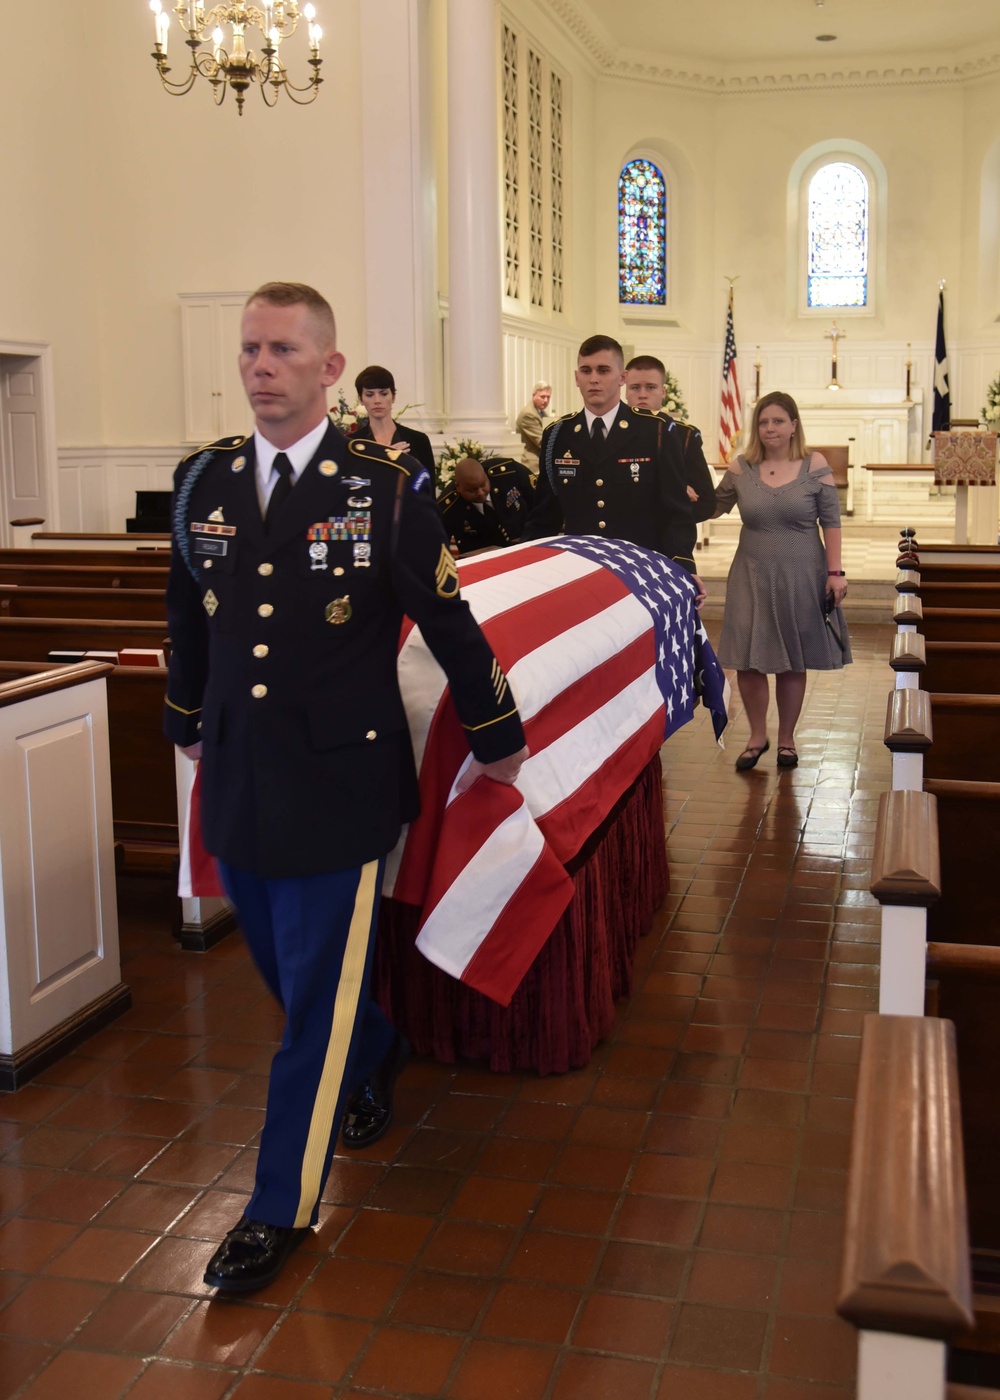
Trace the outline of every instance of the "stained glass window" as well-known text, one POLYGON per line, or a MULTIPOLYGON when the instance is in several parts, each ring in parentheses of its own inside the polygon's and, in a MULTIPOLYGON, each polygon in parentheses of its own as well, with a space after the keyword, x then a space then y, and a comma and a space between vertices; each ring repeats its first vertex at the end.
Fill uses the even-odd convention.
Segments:
POLYGON ((662 172, 648 159, 635 159, 625 165, 619 177, 618 196, 619 303, 661 305, 666 304, 666 188, 662 172))
POLYGON ((807 302, 811 308, 865 307, 868 301, 869 185, 864 173, 855 165, 844 162, 832 162, 821 167, 810 180, 808 192, 808 258, 807 302))

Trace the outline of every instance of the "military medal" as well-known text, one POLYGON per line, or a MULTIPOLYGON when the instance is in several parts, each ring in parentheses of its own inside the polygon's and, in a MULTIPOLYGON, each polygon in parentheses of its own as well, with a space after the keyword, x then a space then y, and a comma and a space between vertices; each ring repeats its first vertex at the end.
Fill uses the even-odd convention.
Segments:
POLYGON ((348 497, 348 506, 352 508, 361 509, 366 509, 372 505, 372 498, 368 496, 355 496, 353 495, 348 497))
POLYGON ((213 616, 219 605, 219 601, 213 591, 210 588, 203 597, 203 605, 209 617, 213 616))
POLYGON ((309 555, 311 562, 310 567, 312 571, 325 570, 327 564, 328 546, 325 542, 316 540, 309 545, 309 555))
POLYGON ((367 542, 355 542, 353 548, 354 568, 366 568, 370 567, 371 561, 371 544, 367 542))
POLYGON ((344 479, 343 484, 350 490, 358 490, 371 485, 370 479, 356 476, 352 476, 344 479))
POLYGON ((349 594, 332 601, 326 605, 325 616, 328 623, 335 625, 340 625, 347 622, 352 617, 352 609, 349 594))
POLYGON ((629 464, 633 483, 637 485, 639 481, 640 465, 636 461, 629 464))
POLYGON ((223 524, 224 522, 223 508, 221 506, 214 511, 208 517, 209 521, 218 524, 223 524))

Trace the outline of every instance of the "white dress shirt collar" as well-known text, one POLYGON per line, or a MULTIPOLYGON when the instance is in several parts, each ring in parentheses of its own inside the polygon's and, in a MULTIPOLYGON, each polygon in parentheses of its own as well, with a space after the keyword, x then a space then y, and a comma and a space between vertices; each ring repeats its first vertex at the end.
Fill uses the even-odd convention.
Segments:
POLYGON ((588 434, 592 435, 593 423, 596 417, 601 416, 603 419, 605 427, 605 437, 609 434, 614 424, 616 418, 619 412, 623 408, 621 402, 615 404, 612 408, 602 415, 597 415, 591 412, 592 411, 585 407, 586 423, 588 434))
MULTIPOLYGON (((277 478, 273 470, 274 459, 281 450, 263 436, 258 427, 254 430, 257 494, 263 512, 277 478)), ((297 481, 316 453, 328 427, 329 419, 325 417, 316 427, 284 451, 291 465, 293 485, 297 481)))

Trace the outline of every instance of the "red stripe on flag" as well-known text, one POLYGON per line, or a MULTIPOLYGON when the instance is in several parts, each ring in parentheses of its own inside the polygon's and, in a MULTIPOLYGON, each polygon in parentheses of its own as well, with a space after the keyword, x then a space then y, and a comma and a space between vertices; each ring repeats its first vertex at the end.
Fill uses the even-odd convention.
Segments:
MULTIPOLYGON (((543 546, 535 546, 516 551, 509 550, 462 566, 460 570, 460 586, 465 586, 517 570, 530 564, 541 562, 560 552, 543 546)), ((414 625, 410 618, 404 617, 399 642, 400 650, 414 625)))
POLYGON ((509 1005, 515 992, 573 897, 574 885, 560 863, 547 848, 543 848, 535 867, 513 893, 463 972, 462 982, 505 1006, 509 1005))
POLYGON ((538 825, 546 841, 563 862, 570 860, 609 814, 621 796, 635 780, 663 744, 665 709, 662 704, 646 723, 632 735, 582 784, 562 802, 538 820, 538 825))
POLYGON ((655 636, 651 622, 648 632, 640 636, 618 653, 596 666, 562 691, 524 726, 529 749, 532 754, 538 754, 590 715, 608 703, 623 690, 655 666, 655 636))
POLYGON ((483 625, 483 630, 503 670, 508 673, 516 663, 533 651, 567 632, 575 626, 596 616, 621 599, 629 596, 629 589, 619 578, 604 568, 547 590, 544 595, 545 607, 540 607, 538 598, 529 598, 492 618, 483 625))
MULTIPOLYGON (((463 971, 462 982, 506 1005, 572 897, 574 885, 554 853, 543 847, 534 863, 510 895, 503 909, 491 920, 489 930, 463 971)), ((425 924, 441 900, 463 876, 465 871, 497 829, 523 805, 523 797, 514 787, 482 778, 453 801, 442 826, 441 840, 420 926, 425 924)))
MULTIPOLYGON (((468 740, 458 720, 449 692, 445 689, 430 724, 419 774, 420 804, 421 814, 409 829, 393 891, 394 897, 406 903, 419 904, 424 901, 427 880, 440 838, 443 811, 451 785, 468 752, 468 740)), ((570 627, 602 612, 611 604, 628 595, 627 585, 603 568, 545 593, 546 608, 539 608, 537 599, 530 599, 488 621, 483 629, 503 670, 508 673, 515 664, 544 643, 564 633, 570 627)))

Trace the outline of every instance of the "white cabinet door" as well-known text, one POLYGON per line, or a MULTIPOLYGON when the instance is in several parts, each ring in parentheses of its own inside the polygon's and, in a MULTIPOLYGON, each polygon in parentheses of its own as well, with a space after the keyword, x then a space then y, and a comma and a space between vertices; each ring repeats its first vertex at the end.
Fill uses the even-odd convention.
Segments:
POLYGON ((238 372, 239 334, 240 320, 247 293, 216 293, 196 294, 180 293, 186 441, 203 444, 221 436, 245 431, 250 417, 238 372))

